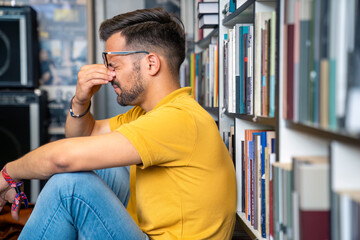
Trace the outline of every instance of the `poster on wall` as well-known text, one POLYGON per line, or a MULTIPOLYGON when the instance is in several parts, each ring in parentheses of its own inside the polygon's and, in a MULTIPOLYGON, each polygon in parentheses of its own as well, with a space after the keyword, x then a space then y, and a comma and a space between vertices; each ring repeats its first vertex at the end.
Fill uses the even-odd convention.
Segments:
POLYGON ((48 92, 50 118, 49 133, 53 141, 64 137, 64 129, 66 117, 69 107, 69 102, 74 94, 77 80, 77 74, 81 67, 87 63, 87 45, 86 12, 86 1, 53 1, 50 3, 45 3, 48 1, 35 0, 31 0, 29 4, 36 10, 38 14, 40 49, 40 65, 41 69, 40 88, 48 92))
POLYGON ((78 72, 82 66, 87 64, 88 55, 87 22, 87 6, 91 0, 18 0, 15 4, 22 5, 29 5, 37 12, 40 47, 39 57, 40 59, 40 88, 48 92, 48 96, 50 119, 49 132, 52 141, 63 138, 65 133, 65 122, 69 107, 70 101, 75 92, 78 72))

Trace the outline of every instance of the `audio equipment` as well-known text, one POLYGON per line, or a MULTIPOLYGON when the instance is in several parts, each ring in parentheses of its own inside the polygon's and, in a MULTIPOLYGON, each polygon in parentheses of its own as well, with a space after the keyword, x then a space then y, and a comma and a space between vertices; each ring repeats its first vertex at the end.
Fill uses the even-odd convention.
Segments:
POLYGON ((39 45, 37 27, 36 12, 29 6, 17 6, 13 7, 7 6, 0 6, 0 88, 34 88, 38 87, 40 67, 39 64, 39 45))
MULTIPOLYGON (((1 168, 8 162, 16 159, 24 155, 30 151, 48 142, 48 134, 47 128, 48 124, 47 95, 45 91, 36 90, 20 91, 11 90, 13 91, 0 91, 0 164, 1 168)), ((35 202, 41 187, 39 180, 25 181, 25 191, 31 202, 35 202)))

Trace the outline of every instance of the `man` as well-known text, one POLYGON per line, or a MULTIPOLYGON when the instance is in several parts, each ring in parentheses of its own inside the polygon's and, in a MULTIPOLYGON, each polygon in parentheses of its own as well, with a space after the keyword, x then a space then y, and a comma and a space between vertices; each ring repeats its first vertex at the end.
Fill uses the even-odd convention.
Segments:
MULTIPOLYGON (((179 68, 185 57, 185 36, 181 21, 160 8, 148 10, 140 10, 116 16, 104 22, 100 28, 100 36, 106 43, 103 55, 105 65, 99 64, 84 66, 78 74, 76 93, 72 100, 66 124, 66 134, 68 138, 47 144, 6 165, 5 176, 17 182, 21 179, 50 179, 39 196, 36 206, 19 239, 54 239, 174 239, 230 239, 234 228, 236 205, 236 184, 234 167, 213 119, 190 95, 190 88, 179 88, 179 68), (109 119, 95 121, 89 111, 92 97, 103 84, 112 83, 119 104, 136 106, 128 112, 109 119), (122 166, 130 166, 130 175, 127 168, 122 166)), ((12 202, 16 193, 4 179, 0 177, 1 206, 7 201, 12 202)), ((18 212, 13 210, 13 217, 17 217, 18 212)))

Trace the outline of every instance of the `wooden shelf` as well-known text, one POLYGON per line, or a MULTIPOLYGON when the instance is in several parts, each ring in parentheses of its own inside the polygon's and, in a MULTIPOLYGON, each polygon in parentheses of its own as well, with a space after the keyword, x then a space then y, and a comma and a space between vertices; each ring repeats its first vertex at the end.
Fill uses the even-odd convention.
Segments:
POLYGON ((286 127, 295 130, 312 134, 316 136, 331 140, 335 140, 348 143, 354 145, 360 146, 360 135, 353 135, 348 132, 344 130, 334 131, 327 129, 320 128, 319 126, 307 124, 292 122, 294 121, 287 120, 286 123, 286 127))
POLYGON ((212 37, 218 36, 218 27, 214 29, 213 30, 213 31, 208 34, 205 38, 195 43, 198 46, 203 49, 206 49, 209 45, 211 42, 212 37))
POLYGON ((263 239, 259 232, 252 227, 251 224, 246 218, 244 213, 242 212, 237 212, 236 216, 242 228, 244 229, 251 239, 263 239))
POLYGON ((233 26, 237 23, 251 23, 253 22, 254 14, 254 4, 255 0, 247 0, 242 6, 238 8, 231 14, 223 19, 222 24, 225 26, 233 26))
POLYGON ((263 125, 267 125, 272 127, 276 127, 276 119, 274 118, 258 116, 251 115, 239 114, 230 113, 226 112, 227 115, 233 118, 236 118, 248 121, 254 123, 260 124, 263 125))

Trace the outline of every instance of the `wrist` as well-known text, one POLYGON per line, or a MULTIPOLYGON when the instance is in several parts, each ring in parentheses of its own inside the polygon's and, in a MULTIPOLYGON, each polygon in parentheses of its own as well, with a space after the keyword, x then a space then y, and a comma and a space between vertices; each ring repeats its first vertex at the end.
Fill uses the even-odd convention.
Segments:
POLYGON ((7 174, 7 175, 11 176, 11 180, 12 178, 15 183, 18 183, 22 181, 23 180, 15 177, 15 173, 14 172, 13 173, 14 167, 16 168, 13 163, 11 162, 10 162, 6 164, 5 165, 2 169, 0 173, 2 175, 3 175, 3 171, 5 168, 5 170, 7 174))
POLYGON ((16 194, 12 208, 12 212, 13 210, 14 212, 19 205, 21 200, 23 200, 27 209, 28 205, 28 200, 25 194, 20 188, 20 187, 23 183, 23 181, 16 181, 10 177, 6 170, 6 165, 5 165, 2 170, 1 173, 4 179, 8 184, 10 187, 15 189, 16 193, 16 194))
POLYGON ((85 99, 77 97, 79 96, 75 94, 72 98, 71 97, 70 104, 72 104, 74 106, 84 109, 86 109, 91 101, 91 97, 90 99, 85 98, 85 99))
POLYGON ((75 114, 73 108, 73 103, 75 99, 76 95, 74 95, 72 99, 70 101, 70 106, 69 110, 71 117, 76 118, 80 118, 84 116, 88 113, 89 113, 91 105, 91 100, 89 101, 88 106, 89 107, 85 108, 83 107, 86 106, 79 103, 76 104, 81 105, 82 105, 82 109, 87 109, 85 110, 80 111, 83 113, 79 114, 75 114))
POLYGON ((1 173, 3 177, 8 184, 9 186, 14 188, 18 186, 19 184, 19 186, 24 182, 21 180, 12 178, 7 171, 7 165, 5 165, 1 171, 1 173))

